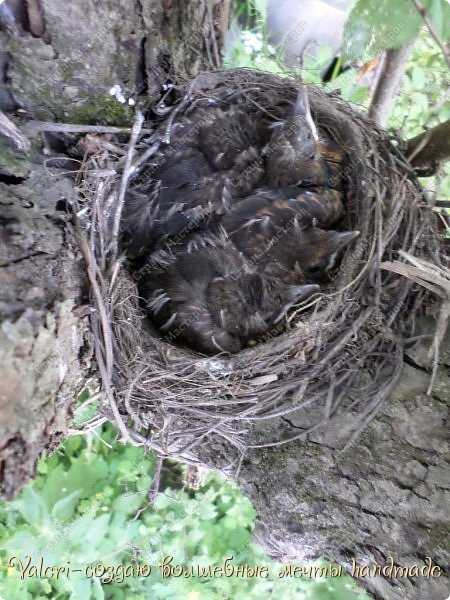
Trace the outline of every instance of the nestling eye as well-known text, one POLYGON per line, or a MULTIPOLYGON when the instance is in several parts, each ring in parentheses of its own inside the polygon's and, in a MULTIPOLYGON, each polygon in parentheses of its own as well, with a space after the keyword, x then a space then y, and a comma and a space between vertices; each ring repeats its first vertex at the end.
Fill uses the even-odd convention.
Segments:
POLYGON ((323 275, 324 270, 324 265, 321 263, 315 263, 306 267, 306 272, 308 276, 314 277, 323 275))
POLYGON ((317 265, 312 265, 307 268, 308 273, 313 274, 318 274, 322 269, 322 265, 316 264, 317 265))

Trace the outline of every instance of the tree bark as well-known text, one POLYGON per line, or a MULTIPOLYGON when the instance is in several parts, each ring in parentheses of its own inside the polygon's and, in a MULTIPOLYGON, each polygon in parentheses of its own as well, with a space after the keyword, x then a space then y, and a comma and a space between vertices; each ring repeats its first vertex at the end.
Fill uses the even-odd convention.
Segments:
MULTIPOLYGON (((309 559, 322 557, 330 562, 337 561, 377 599, 386 600, 423 599, 444 600, 449 595, 450 533, 448 525, 448 508, 450 504, 450 449, 448 439, 450 400, 449 378, 450 370, 450 338, 442 353, 438 379, 431 396, 426 394, 429 383, 428 343, 422 343, 406 357, 401 380, 376 419, 347 450, 342 451, 352 418, 348 413, 328 423, 302 441, 285 446, 247 451, 238 480, 245 494, 251 498, 258 512, 255 539, 272 555, 302 566, 309 559), (441 568, 439 577, 389 577, 353 569, 366 565, 371 569, 390 565, 390 556, 397 566, 424 566, 427 557, 441 568)), ((318 416, 300 413, 288 421, 301 432, 309 422, 316 422, 318 416)), ((265 435, 279 437, 286 423, 281 419, 269 427, 265 435)), ((432 330, 432 320, 424 323, 424 332, 432 330)))
POLYGON ((415 38, 400 48, 387 50, 383 54, 377 69, 375 79, 372 88, 369 112, 369 116, 381 127, 386 127, 393 105, 405 71, 406 62, 415 42, 415 38))
MULTIPOLYGON (((27 157, 17 150, 13 139, 0 134, 0 459, 1 494, 12 497, 34 473, 37 458, 66 434, 70 408, 87 379, 96 375, 84 304, 88 302, 85 268, 66 214, 56 209, 70 203, 73 195, 73 182, 62 176, 64 169, 45 169, 41 137, 31 138, 32 145, 27 157)), ((223 38, 228 22, 229 1, 151 2, 110 0, 103 2, 44 0, 6 0, 0 7, 0 108, 24 131, 27 119, 96 124, 131 125, 134 110, 126 103, 119 103, 108 91, 118 84, 125 99, 156 99, 162 82, 180 77, 191 77, 219 61, 223 38)), ((1 119, 0 129, 8 131, 8 121, 1 119)))
POLYGON ((437 170, 440 163, 450 159, 450 119, 436 126, 432 129, 425 131, 406 142, 404 150, 404 153, 416 171, 428 175, 434 174, 437 170))
MULTIPOLYGON (((420 564, 426 555, 444 569, 450 564, 448 514, 450 487, 448 475, 449 450, 445 431, 450 400, 448 379, 449 353, 446 349, 433 396, 423 395, 428 383, 426 362, 419 355, 409 358, 399 386, 377 419, 346 453, 338 453, 348 418, 328 424, 305 441, 273 449, 257 449, 247 452, 237 481, 258 508, 257 539, 276 557, 298 561, 322 555, 351 569, 351 561, 383 564, 391 554, 398 564, 420 564)), ((33 138, 30 152, 25 158, 6 138, 0 137, 0 382, 0 469, 3 496, 12 497, 33 474, 36 461, 44 449, 53 447, 66 434, 71 405, 88 377, 97 377, 87 319, 87 286, 84 266, 66 213, 57 209, 70 202, 73 192, 72 181, 55 170, 44 168, 40 138, 33 138)), ((131 110, 127 104, 120 104, 108 94, 110 87, 120 84, 124 97, 157 99, 162 81, 195 75, 201 70, 218 64, 230 3, 217 0, 190 3, 110 0, 102 2, 43 0, 39 3, 7 0, 0 7, 2 22, 0 64, 0 108, 33 119, 96 124, 130 125, 131 110)), ((363 578, 363 583, 376 596, 383 599, 442 600, 449 594, 444 574, 438 578, 391 579, 387 577, 363 578)), ((304 418, 291 420, 293 427, 305 427, 304 418)), ((287 424, 279 420, 268 427, 278 430, 287 424)))

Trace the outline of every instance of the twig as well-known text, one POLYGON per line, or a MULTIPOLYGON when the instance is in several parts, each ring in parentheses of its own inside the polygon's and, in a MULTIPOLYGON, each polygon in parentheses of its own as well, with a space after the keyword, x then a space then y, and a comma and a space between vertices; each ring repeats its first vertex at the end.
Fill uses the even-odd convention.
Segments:
POLYGON ((409 254, 404 251, 398 253, 405 259, 409 261, 412 265, 408 265, 398 262, 386 262, 381 264, 381 268, 393 271, 402 275, 430 290, 443 299, 434 336, 433 341, 428 354, 433 360, 432 373, 426 395, 430 395, 437 375, 438 366, 439 352, 447 327, 450 316, 450 280, 447 276, 446 272, 432 264, 428 263, 409 254))
POLYGON ((431 135, 431 131, 427 130, 419 142, 416 147, 412 149, 411 153, 406 156, 407 162, 411 163, 418 153, 422 151, 425 146, 429 143, 432 136, 431 135))
POLYGON ((434 384, 437 374, 439 362, 439 353, 441 345, 445 335, 450 317, 450 301, 446 301, 442 305, 438 316, 436 328, 432 344, 429 350, 429 356, 432 355, 433 363, 432 372, 428 389, 427 390, 427 395, 431 395, 434 384))
POLYGON ((443 54, 448 67, 450 68, 450 53, 448 49, 443 41, 437 33, 433 25, 427 15, 425 7, 422 4, 420 0, 412 0, 417 10, 421 16, 431 35, 441 50, 443 54))
POLYGON ((446 161, 450 159, 450 119, 431 128, 406 141, 403 151, 405 156, 407 156, 412 166, 417 172, 424 169, 429 169, 432 175, 436 170, 436 165, 441 161, 446 161))
POLYGON ((17 127, 4 113, 0 111, 0 133, 1 133, 12 140, 18 149, 24 152, 28 152, 31 146, 29 141, 21 132, 17 127))
MULTIPOLYGON (((31 133, 43 131, 54 132, 79 133, 132 133, 132 128, 125 127, 106 126, 75 124, 38 121, 31 121, 27 122, 23 129, 31 133)), ((141 129, 141 133, 149 134, 154 131, 151 129, 141 129)))
POLYGON ((206 10, 208 16, 210 37, 213 47, 215 59, 216 63, 215 68, 220 68, 221 64, 220 58, 217 41, 215 35, 214 23, 213 22, 211 7, 208 0, 205 0, 205 4, 206 10))
POLYGON ((159 491, 161 474, 163 462, 163 457, 159 455, 156 458, 153 480, 150 488, 149 493, 150 502, 154 505, 157 495, 159 491))
POLYGON ((114 218, 111 242, 108 249, 112 252, 114 259, 117 255, 118 239, 122 211, 125 199, 125 195, 130 177, 132 174, 132 170, 131 166, 134 155, 135 148, 144 120, 143 114, 137 109, 135 123, 134 123, 130 139, 128 146, 126 159, 121 181, 117 202, 114 212, 114 218))
POLYGON ((135 442, 131 438, 120 414, 112 392, 113 348, 111 336, 110 320, 103 299, 100 287, 96 277, 97 267, 94 258, 91 253, 89 246, 82 232, 79 221, 75 212, 75 227, 77 234, 79 244, 87 266, 88 275, 91 286, 96 302, 101 324, 106 355, 104 360, 100 345, 100 340, 99 336, 95 336, 95 343, 96 357, 102 377, 103 384, 118 426, 125 440, 135 446, 135 442))

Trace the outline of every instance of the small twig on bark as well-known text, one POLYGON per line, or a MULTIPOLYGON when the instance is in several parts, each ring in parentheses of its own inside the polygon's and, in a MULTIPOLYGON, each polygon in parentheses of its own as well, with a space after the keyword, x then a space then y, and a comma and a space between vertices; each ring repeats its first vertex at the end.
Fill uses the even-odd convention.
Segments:
POLYGON ((99 316, 99 323, 100 327, 95 328, 98 334, 102 333, 102 341, 104 345, 104 355, 100 346, 100 341, 99 337, 95 336, 95 352, 105 390, 118 427, 122 434, 124 440, 131 444, 136 445, 129 433, 120 413, 114 398, 112 382, 113 356, 113 346, 111 336, 110 315, 105 305, 99 283, 96 276, 97 270, 94 257, 93 257, 88 244, 84 236, 76 214, 75 215, 75 228, 80 248, 87 265, 87 271, 91 286, 92 292, 96 302, 99 316))
POLYGON ((209 26, 210 39, 211 39, 216 65, 215 63, 215 68, 220 68, 221 64, 220 56, 217 42, 216 38, 216 34, 214 26, 211 6, 209 4, 206 0, 205 6, 208 18, 209 26))
MULTIPOLYGON (((23 129, 30 133, 35 133, 43 131, 52 132, 79 133, 131 133, 133 128, 110 126, 89 125, 36 121, 32 120, 27 122, 23 129)), ((141 129, 141 133, 149 134, 154 131, 150 129, 141 129)))
POLYGON ((30 148, 30 142, 21 132, 16 126, 4 113, 0 111, 0 133, 11 139, 14 143, 18 149, 24 152, 28 152, 30 148))
POLYGON ((432 370, 429 386, 427 391, 427 395, 431 394, 435 380, 437 375, 439 354, 440 348, 446 331, 450 316, 450 278, 445 270, 421 259, 417 258, 408 253, 403 250, 399 250, 399 255, 411 264, 408 264, 397 261, 393 262, 385 262, 380 265, 380 268, 392 271, 408 278, 436 294, 442 301, 439 313, 437 326, 429 353, 429 357, 433 359, 432 370))
POLYGON ((136 144, 141 131, 144 120, 143 114, 138 109, 136 112, 136 119, 132 129, 130 140, 128 146, 126 160, 121 181, 117 202, 114 211, 114 218, 111 242, 110 243, 110 249, 113 253, 115 259, 117 255, 117 248, 121 216, 125 198, 125 194, 128 186, 128 182, 133 171, 132 164, 136 144))
POLYGON ((150 488, 149 493, 150 503, 154 504, 156 498, 159 491, 160 483, 161 473, 163 462, 162 456, 158 455, 156 459, 154 474, 153 481, 150 488))

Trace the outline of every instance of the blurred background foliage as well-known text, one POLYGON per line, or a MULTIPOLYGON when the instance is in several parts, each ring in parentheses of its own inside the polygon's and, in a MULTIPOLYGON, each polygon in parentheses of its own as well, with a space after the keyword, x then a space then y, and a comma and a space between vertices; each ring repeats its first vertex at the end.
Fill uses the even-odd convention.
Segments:
MULTIPOLYGON (((4 600, 52 599, 209 600, 277 598, 301 600, 363 600, 368 598, 348 576, 334 579, 277 578, 280 567, 250 541, 256 515, 251 503, 240 494, 235 485, 216 474, 208 474, 199 489, 193 491, 185 486, 182 466, 164 462, 159 493, 152 503, 151 494, 156 458, 142 449, 120 444, 113 426, 101 424, 85 434, 71 436, 52 456, 44 456, 38 464, 38 477, 13 501, 0 503, 0 592, 4 600), (65 565, 68 560, 72 568, 88 565, 152 564, 152 574, 147 577, 131 577, 106 583, 104 577, 87 578, 73 573, 69 577, 20 579, 18 566, 8 566, 11 556, 19 556, 23 562, 28 554, 35 565, 42 556, 45 565, 65 565), (173 562, 188 565, 222 565, 225 558, 232 555, 234 564, 270 566, 271 578, 162 578, 158 565, 165 556, 173 556, 173 562)), ((409 59, 401 90, 394 106, 389 125, 404 139, 450 118, 447 66, 440 50, 428 32, 421 30, 409 59)), ((238 22, 228 45, 225 63, 228 67, 242 66, 286 74, 280 48, 270 44, 265 28, 266 0, 239 1, 235 4, 238 22)), ((335 55, 329 46, 317 47, 314 57, 305 55, 300 65, 289 72, 327 89, 366 110, 370 101, 366 75, 356 68, 351 68, 324 85, 320 77, 335 55)), ((387 11, 395 12, 404 0, 383 0, 377 3, 360 0, 353 7, 344 35, 345 43, 369 61, 374 42, 382 51, 387 11)), ((73 425, 79 428, 95 422, 99 402, 86 390, 80 395, 73 425)), ((431 10, 432 23, 445 41, 449 36, 450 20, 445 0, 430 0, 425 6, 431 10)), ((450 196, 450 172, 448 168, 437 177, 424 180, 425 187, 440 197, 450 196)), ((414 14, 409 18, 406 14, 402 42, 416 35, 421 23, 414 14)))

